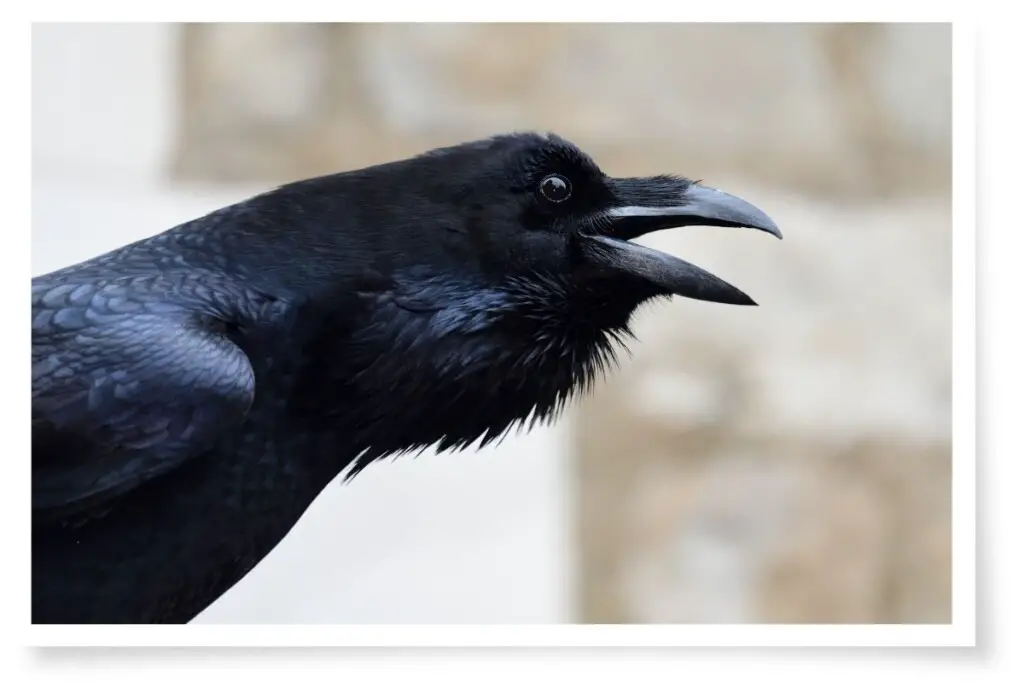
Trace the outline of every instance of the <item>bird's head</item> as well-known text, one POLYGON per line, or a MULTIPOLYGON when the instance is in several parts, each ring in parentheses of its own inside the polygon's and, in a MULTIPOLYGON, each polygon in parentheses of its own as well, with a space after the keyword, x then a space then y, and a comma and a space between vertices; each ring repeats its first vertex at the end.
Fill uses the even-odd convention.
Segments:
MULTIPOLYGON (((336 359, 332 373, 344 379, 347 399, 329 414, 359 414, 363 425, 390 424, 388 432, 373 431, 367 446, 377 454, 440 441, 441 446, 466 445, 482 434, 485 442, 525 419, 552 419, 569 398, 587 387, 616 360, 614 350, 628 338, 630 317, 647 300, 675 295, 717 303, 753 305, 751 298, 723 280, 683 260, 631 241, 653 231, 689 225, 751 228, 781 237, 778 227, 765 213, 743 200, 679 176, 611 178, 585 153, 557 135, 511 134, 438 149, 411 158, 302 182, 268 196, 258 213, 261 225, 292 226, 273 256, 287 267, 263 260, 260 273, 279 269, 302 284, 311 278, 325 283, 321 297, 337 324, 319 335, 316 350, 336 359), (409 409, 397 416, 391 408, 397 395, 409 409), (379 386, 390 387, 383 402, 379 386)), ((317 368, 305 393, 322 408, 323 368, 317 368)))
POLYGON ((744 292, 699 267, 630 240, 655 231, 690 225, 751 228, 782 238, 779 228, 764 212, 740 198, 680 176, 665 175, 619 178, 608 176, 584 151, 557 135, 514 134, 439 149, 387 167, 403 176, 397 187, 420 188, 418 222, 410 227, 419 240, 434 242, 428 252, 443 251, 447 267, 472 270, 495 280, 536 274, 581 288, 616 289, 640 294, 642 299, 663 294, 726 304, 755 305, 744 292))

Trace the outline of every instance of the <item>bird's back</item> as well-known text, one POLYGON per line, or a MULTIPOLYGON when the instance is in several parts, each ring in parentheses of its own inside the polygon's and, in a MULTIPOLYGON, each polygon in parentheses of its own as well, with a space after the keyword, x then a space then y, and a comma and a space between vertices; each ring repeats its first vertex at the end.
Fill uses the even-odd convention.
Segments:
POLYGON ((259 302, 270 313, 254 322, 244 334, 221 323, 217 303, 257 306, 215 274, 202 271, 178 257, 162 235, 33 280, 33 620, 38 623, 185 622, 232 585, 278 542, 335 472, 318 470, 316 452, 327 448, 313 431, 292 422, 288 399, 302 363, 299 330, 288 330, 288 302, 259 302))
MULTIPOLYGON (((274 547, 333 476, 340 443, 336 435, 320 434, 293 420, 287 402, 298 371, 285 355, 276 355, 274 373, 259 358, 253 363, 258 390, 245 420, 223 431, 207 451, 111 500, 56 521, 36 525, 33 531, 33 618, 35 622, 122 623, 187 621, 243 576, 274 547)), ((54 441, 39 448, 70 447, 74 441, 54 441)), ((34 452, 33 460, 64 455, 34 452)))

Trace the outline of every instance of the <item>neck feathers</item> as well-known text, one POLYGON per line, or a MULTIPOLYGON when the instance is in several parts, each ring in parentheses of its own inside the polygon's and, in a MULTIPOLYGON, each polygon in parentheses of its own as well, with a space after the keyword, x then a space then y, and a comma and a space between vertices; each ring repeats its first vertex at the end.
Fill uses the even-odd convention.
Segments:
POLYGON ((441 450, 462 449, 476 443, 483 445, 502 437, 511 429, 549 422, 558 416, 571 400, 591 389, 596 381, 615 364, 616 354, 630 335, 627 320, 638 302, 621 300, 588 290, 576 291, 564 278, 537 276, 506 281, 497 286, 420 276, 396 279, 394 290, 374 293, 366 303, 363 320, 348 330, 319 331, 315 347, 306 356, 317 360, 332 347, 330 363, 309 365, 301 394, 325 424, 344 427, 360 453, 349 476, 379 457, 436 446, 441 450), (587 298, 602 295, 602 307, 587 298))

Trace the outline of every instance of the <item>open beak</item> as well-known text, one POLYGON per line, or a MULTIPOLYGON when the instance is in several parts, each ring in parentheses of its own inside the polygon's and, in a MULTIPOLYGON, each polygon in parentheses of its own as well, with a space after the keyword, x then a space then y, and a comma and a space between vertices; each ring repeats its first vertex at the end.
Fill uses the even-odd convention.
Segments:
POLYGON ((584 255, 591 263, 639 276, 672 294, 694 299, 737 305, 757 305, 750 297, 735 287, 697 266, 670 255, 629 241, 650 232, 689 225, 748 228, 764 231, 783 239, 778 226, 762 211, 744 200, 716 189, 669 177, 618 179, 609 181, 616 199, 616 206, 603 212, 594 223, 601 226, 595 234, 584 235, 584 255))

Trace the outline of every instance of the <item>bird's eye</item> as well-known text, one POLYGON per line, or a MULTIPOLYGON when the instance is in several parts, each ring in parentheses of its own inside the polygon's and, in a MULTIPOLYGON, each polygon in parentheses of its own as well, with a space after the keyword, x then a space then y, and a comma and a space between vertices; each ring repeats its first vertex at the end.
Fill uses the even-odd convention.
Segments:
POLYGON ((567 200, 571 194, 571 185, 568 179, 560 175, 554 174, 546 177, 540 182, 540 191, 544 198, 552 202, 558 203, 567 200))

